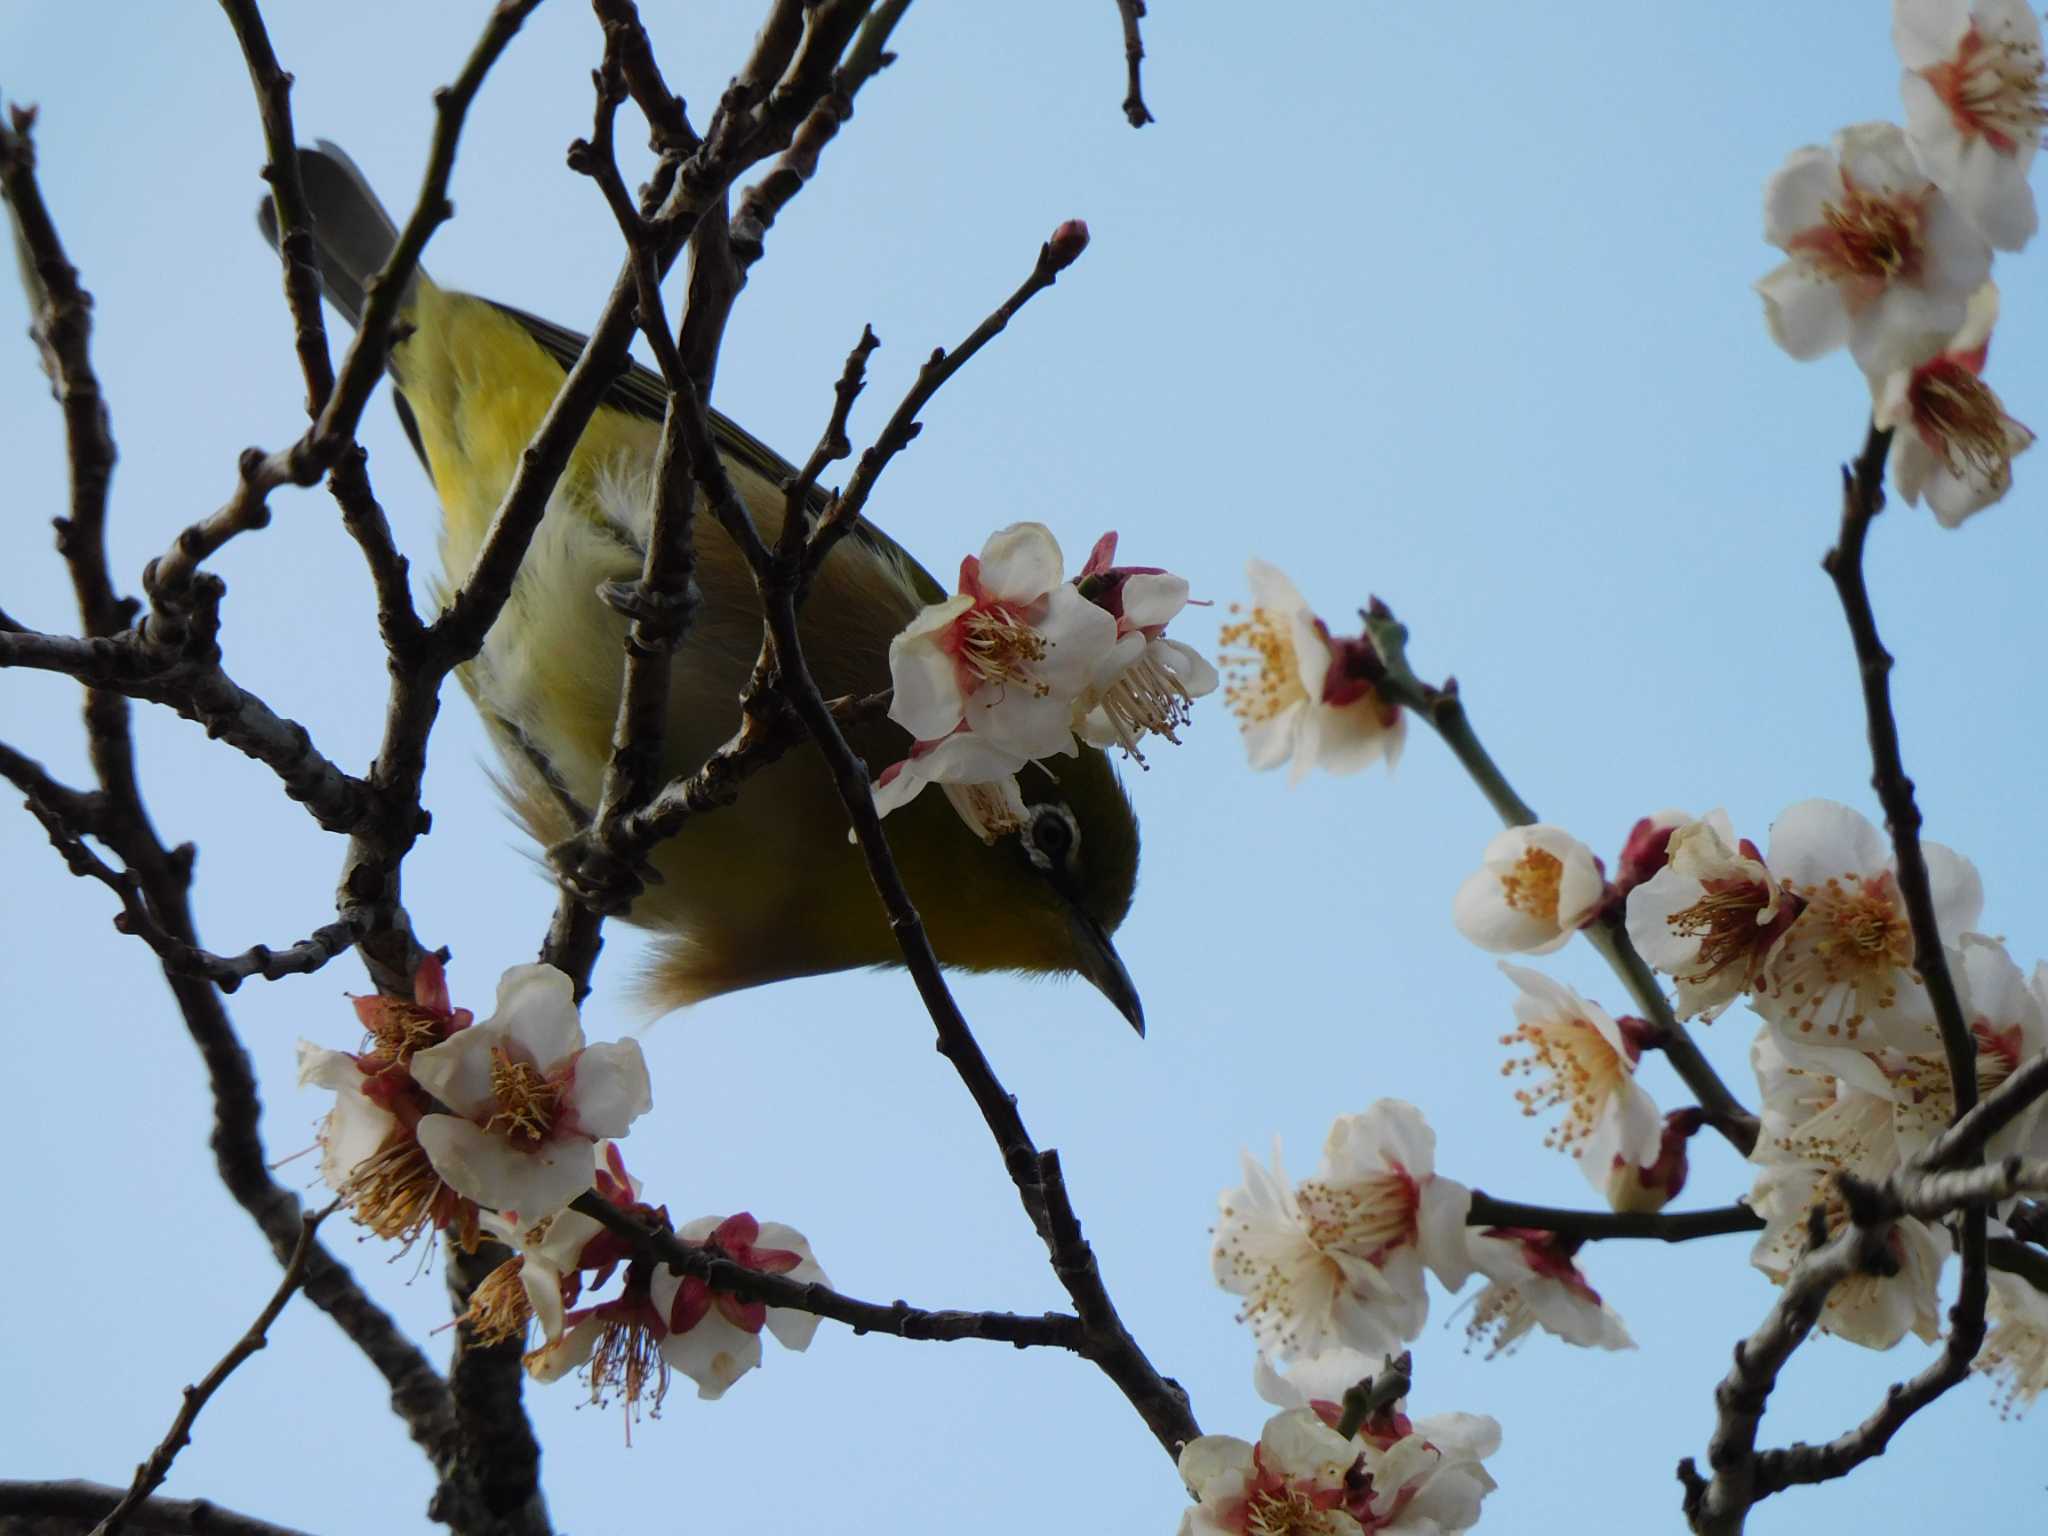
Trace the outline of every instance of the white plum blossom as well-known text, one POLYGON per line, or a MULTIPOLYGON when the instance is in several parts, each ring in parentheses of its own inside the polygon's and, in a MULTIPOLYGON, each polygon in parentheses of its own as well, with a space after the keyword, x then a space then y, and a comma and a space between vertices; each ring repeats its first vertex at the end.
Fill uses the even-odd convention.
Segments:
POLYGON ((1347 1441, 1335 1431, 1335 1406, 1291 1408, 1269 1420, 1256 1446, 1229 1436, 1201 1436, 1183 1449, 1178 1467, 1197 1505, 1182 1518, 1181 1536, 1355 1536, 1368 1532, 1407 1536, 1448 1536, 1477 1524, 1482 1499, 1497 1486, 1482 1464, 1500 1444, 1499 1423, 1484 1415, 1442 1414, 1411 1420, 1397 1410, 1388 1410, 1347 1441))
POLYGON ((1240 1320, 1250 1325, 1262 1353, 1277 1361, 1310 1359, 1342 1346, 1376 1358, 1419 1334, 1428 1312, 1422 1271, 1431 1268, 1450 1289, 1462 1284, 1470 1269, 1463 1235, 1470 1191, 1434 1173, 1434 1135, 1413 1105, 1382 1099, 1362 1114, 1340 1117, 1332 1126, 1317 1176, 1290 1186, 1276 1144, 1271 1172, 1244 1155, 1245 1185, 1223 1192, 1211 1264, 1219 1286, 1246 1299, 1240 1320))
POLYGON ((1178 1471, 1197 1505, 1183 1516, 1180 1536, 1263 1536, 1278 1531, 1290 1536, 1357 1536, 1365 1528, 1345 1510, 1347 1473, 1359 1458, 1356 1449, 1310 1409, 1300 1407, 1270 1418, 1256 1446, 1230 1436, 1203 1435, 1188 1443, 1179 1454, 1178 1471))
POLYGON ((940 740, 914 743, 909 757, 884 769, 873 784, 873 799, 878 816, 885 816, 914 800, 928 784, 938 784, 957 814, 985 844, 1022 827, 1029 815, 1015 774, 1026 762, 963 727, 940 740))
POLYGON ((1968 297, 1989 276, 1991 252, 1986 240, 1916 164, 1903 132, 1891 123, 1856 124, 1837 133, 1832 151, 1814 145, 1795 151, 1765 186, 1765 237, 1787 253, 1788 260, 1756 283, 1773 339, 1796 360, 1813 359, 1846 344, 1866 374, 1879 375, 1919 359, 1914 350, 1927 334, 1948 335, 1962 323, 1968 297))
POLYGON ((1501 962, 1501 969, 1519 988, 1514 1004, 1517 1028, 1500 1038, 1503 1045, 1526 1047, 1527 1055, 1508 1060, 1503 1075, 1544 1075, 1536 1086, 1518 1089, 1515 1096, 1524 1114, 1531 1116, 1562 1106, 1563 1120, 1546 1134, 1546 1144, 1572 1154, 1595 1189, 1605 1192, 1615 1160, 1639 1166, 1654 1164, 1660 1153, 1662 1127, 1655 1103, 1635 1079, 1635 1064, 1641 1048, 1640 1021, 1618 1021, 1572 989, 1535 971, 1501 962))
POLYGON ((408 1246, 426 1232, 449 1230, 465 1252, 474 1248, 478 1233, 478 1208, 445 1183, 417 1138, 416 1126, 436 1106, 410 1075, 410 1064, 418 1053, 471 1027, 470 1011, 451 1007, 442 961, 432 954, 421 960, 412 999, 364 995, 351 999, 364 1032, 363 1050, 353 1053, 324 1049, 301 1039, 298 1048, 298 1084, 331 1090, 337 1096, 319 1131, 322 1179, 348 1205, 352 1218, 380 1237, 399 1239, 408 1246))
MULTIPOLYGON (((1767 864, 1787 893, 1800 899, 1802 909, 1770 953, 1756 995, 1755 1008, 1797 1044, 1869 1051, 1885 1047, 1920 1053, 1934 1034, 1923 981, 1912 967, 1913 942, 1890 845, 1880 832, 1850 807, 1826 800, 1807 800, 1789 807, 1773 825, 1767 864)), ((1939 930, 1947 940, 1974 929, 1982 906, 1982 883, 1973 865, 1939 843, 1923 843, 1939 930)))
POLYGON ((569 977, 550 964, 512 967, 501 979, 494 1016, 411 1058, 412 1077, 452 1113, 426 1115, 416 1133, 439 1176, 462 1195, 526 1225, 537 1224, 592 1186, 596 1142, 625 1135, 634 1119, 651 1107, 651 1092, 641 1049, 635 1040, 586 1047, 569 977))
POLYGON ((1689 1172, 1688 1142, 1704 1122, 1703 1112, 1695 1106, 1669 1112, 1666 1116, 1655 1161, 1641 1165, 1617 1155, 1610 1165, 1604 1190, 1610 1209, 1623 1214, 1651 1214, 1663 1210, 1684 1188, 1689 1172))
POLYGON ((1951 340, 1931 346, 1922 360, 1892 372, 1877 386, 1873 417, 1876 427, 1894 432, 1887 468, 1894 487, 1910 506, 1925 500, 1943 526, 1953 528, 2004 496, 2012 484, 2012 459, 2033 445, 2034 433, 2007 413, 2001 400, 1981 379, 1998 305, 1996 286, 1986 283, 1973 300, 1962 328, 1951 340))
POLYGON ((1618 1315, 1602 1299, 1575 1264, 1576 1241, 1547 1231, 1513 1228, 1489 1228, 1467 1238, 1473 1264, 1491 1282, 1474 1299, 1467 1331, 1472 1341, 1488 1340, 1490 1357, 1510 1352, 1524 1336, 1537 1327, 1579 1346, 1617 1351, 1636 1347, 1618 1315))
POLYGON ((1607 889, 1599 862, 1591 850, 1560 827, 1540 823, 1504 829, 1487 844, 1480 868, 1466 879, 1453 900, 1453 919, 1461 935, 1491 953, 1547 954, 1564 946, 1575 931, 1596 913, 1607 889))
POLYGON ((2048 120, 2041 25, 2027 0, 1893 0, 1893 40, 1904 67, 1901 85, 1906 111, 1906 133, 1919 164, 1997 249, 2019 250, 2037 228, 2037 210, 2027 176, 2048 120))
POLYGON ((1114 565, 1117 535, 1113 530, 1098 541, 1075 582, 1080 593, 1116 619, 1116 642, 1096 668, 1075 707, 1075 731, 1085 741, 1099 747, 1117 746, 1142 766, 1144 758, 1139 744, 1146 735, 1158 735, 1178 745, 1178 729, 1188 721, 1193 700, 1214 691, 1220 679, 1211 664, 1191 647, 1167 636, 1164 629, 1190 602, 1187 579, 1159 568, 1114 565))
POLYGON ((1065 580, 1063 555, 1053 534, 1042 524, 1025 521, 993 533, 979 555, 962 560, 958 595, 923 609, 889 645, 893 695, 888 715, 920 742, 942 741, 964 724, 983 742, 1025 761, 1074 751, 1071 719, 1075 703, 1116 640, 1116 621, 1065 580))
MULTIPOLYGON (((819 1322, 815 1316, 711 1291, 706 1282, 636 1259, 619 1296, 566 1314, 559 1334, 525 1358, 526 1370, 538 1380, 549 1383, 576 1369, 588 1369, 594 1403, 618 1395, 633 1415, 645 1400, 650 1411, 659 1409, 673 1369, 694 1379, 700 1398, 715 1399, 761 1361, 760 1333, 764 1326, 788 1349, 806 1350, 819 1322)), ((747 1212, 729 1217, 708 1216, 686 1224, 674 1235, 687 1244, 714 1244, 723 1257, 749 1270, 787 1276, 800 1283, 830 1284, 801 1233, 778 1223, 759 1223, 747 1212)))
POLYGON ((1630 940, 1645 961, 1677 983, 1673 1009, 1679 1017, 1712 1020, 1757 982, 1770 949, 1797 913, 1797 900, 1788 900, 1752 842, 1736 840, 1725 811, 1716 810, 1671 832, 1662 869, 1627 893, 1626 920, 1630 940))
MULTIPOLYGON (((1950 1246, 1944 1228, 1908 1217, 1892 1224, 1885 1239, 1889 1274, 1855 1273, 1835 1285, 1828 1295, 1818 1325, 1824 1330, 1865 1347, 1880 1350, 1893 1348, 1909 1331, 1929 1343, 1940 1335, 1939 1277, 1950 1246)), ((1848 1225, 1847 1209, 1833 1169, 1802 1163, 1779 1163, 1764 1168, 1747 1203, 1767 1222, 1752 1251, 1752 1264, 1782 1285, 1810 1241, 1810 1210, 1822 1210, 1826 1234, 1832 1238, 1848 1225)))
POLYGON ((1252 558, 1245 568, 1254 603, 1249 613, 1220 631, 1221 660, 1229 678, 1224 697, 1239 720, 1251 768, 1263 771, 1291 761, 1290 782, 1298 783, 1318 765, 1335 775, 1355 772, 1384 757, 1391 771, 1405 743, 1405 714, 1380 696, 1369 675, 1378 660, 1365 638, 1335 640, 1284 573, 1263 561, 1252 558))
MULTIPOLYGON (((713 1292, 703 1280, 680 1275, 665 1266, 656 1270, 650 1283, 651 1300, 669 1328, 661 1347, 665 1360, 697 1383, 699 1398, 717 1399, 741 1376, 761 1363, 761 1334, 764 1327, 785 1348, 801 1352, 808 1348, 821 1320, 814 1314, 742 1300, 726 1292, 713 1292)), ((803 1234, 780 1222, 759 1222, 745 1212, 731 1217, 703 1217, 686 1224, 675 1233, 682 1242, 713 1244, 733 1263, 765 1273, 785 1275, 796 1283, 830 1285, 803 1234)))
POLYGON ((1995 1270, 1990 1273, 1987 1317, 1993 1325, 1972 1366, 1998 1382, 1997 1401, 2004 1416, 2024 1414, 2048 1387, 2048 1296, 2023 1277, 1995 1270))

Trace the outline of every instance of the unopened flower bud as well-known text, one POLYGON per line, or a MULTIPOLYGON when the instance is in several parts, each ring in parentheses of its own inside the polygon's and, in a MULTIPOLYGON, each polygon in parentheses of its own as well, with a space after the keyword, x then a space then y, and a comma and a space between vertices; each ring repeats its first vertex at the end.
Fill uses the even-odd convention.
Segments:
POLYGON ((1605 1194, 1613 1211, 1626 1214, 1652 1214, 1660 1211, 1683 1190, 1688 1174, 1687 1143, 1704 1122, 1703 1112, 1695 1106, 1670 1112, 1666 1117, 1656 1161, 1645 1167, 1634 1166, 1619 1156, 1614 1159, 1605 1194))
POLYGON ((1047 248, 1055 271, 1063 270, 1074 262, 1087 247, 1091 235, 1084 220, 1070 219, 1061 223, 1053 232, 1048 242, 1047 248))
POLYGON ((1632 828, 1621 852, 1613 885, 1615 897, 1623 897, 1636 886, 1654 877, 1666 865, 1672 833, 1694 819, 1683 811, 1667 810, 1639 819, 1632 828))

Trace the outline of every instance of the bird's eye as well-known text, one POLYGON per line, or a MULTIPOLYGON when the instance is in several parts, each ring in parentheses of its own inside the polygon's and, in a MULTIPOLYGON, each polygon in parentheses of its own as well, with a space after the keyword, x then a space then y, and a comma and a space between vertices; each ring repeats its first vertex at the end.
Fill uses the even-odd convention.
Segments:
POLYGON ((1025 829, 1025 848, 1033 863, 1047 871, 1062 870, 1069 866, 1080 840, 1079 829, 1070 811, 1064 806, 1052 804, 1039 807, 1025 829))

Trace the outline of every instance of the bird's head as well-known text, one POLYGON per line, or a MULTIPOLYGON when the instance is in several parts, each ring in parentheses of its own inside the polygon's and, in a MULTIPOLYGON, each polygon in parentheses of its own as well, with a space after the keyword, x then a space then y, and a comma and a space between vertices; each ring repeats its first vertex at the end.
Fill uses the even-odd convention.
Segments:
POLYGON ((1131 906, 1140 844, 1135 814, 1115 768, 1103 752, 1085 746, 1077 756, 1029 766, 1018 776, 1027 811, 1021 826, 983 845, 939 792, 928 792, 887 821, 890 839, 939 958, 948 965, 971 969, 1080 974, 1096 987, 1142 1035, 1145 1020, 1137 991, 1110 939, 1131 906))

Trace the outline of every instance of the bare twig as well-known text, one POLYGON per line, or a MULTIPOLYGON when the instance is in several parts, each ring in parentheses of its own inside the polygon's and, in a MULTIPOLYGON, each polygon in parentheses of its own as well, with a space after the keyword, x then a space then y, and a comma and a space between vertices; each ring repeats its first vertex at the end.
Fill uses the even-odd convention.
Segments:
POLYGON ((1744 1204, 1684 1212, 1628 1213, 1568 1210, 1501 1200, 1474 1190, 1467 1223, 1476 1227, 1510 1227, 1549 1231, 1588 1240, 1609 1239, 1647 1239, 1674 1243, 1709 1237, 1759 1231, 1765 1226, 1764 1220, 1744 1204))
MULTIPOLYGON (((81 1480, 56 1481, 0 1481, 0 1529, 49 1534, 87 1530, 125 1497, 122 1489, 81 1480), (17 1528, 14 1522, 30 1522, 17 1528)), ((135 1524, 151 1536, 305 1536, 309 1533, 241 1514, 204 1499, 184 1500, 150 1498, 132 1512, 135 1524)))
POLYGON ((1117 0, 1122 26, 1127 66, 1128 89, 1122 108, 1132 128, 1141 128, 1155 120, 1143 99, 1141 83, 1141 64, 1144 54, 1140 32, 1140 21, 1146 14, 1145 0, 1117 0))
POLYGON ((1086 1338, 1079 1318, 1054 1312, 1036 1316, 1000 1312, 917 1308, 901 1300, 885 1305, 849 1297, 826 1286, 750 1269, 726 1259, 705 1245, 684 1242, 665 1229, 655 1228, 591 1192, 574 1201, 574 1208, 626 1239, 640 1252, 665 1263, 679 1273, 699 1277, 717 1291, 770 1306, 792 1309, 844 1324, 857 1334, 875 1333, 915 1340, 948 1341, 975 1339, 1006 1343, 1019 1347, 1057 1347, 1085 1354, 1086 1338))
POLYGON ((894 456, 911 443, 923 428, 917 417, 940 388, 997 335, 1032 297, 1055 284, 1058 274, 1078 259, 1088 240, 1086 226, 1075 220, 1061 224, 1041 247, 1028 278, 968 335, 951 353, 937 347, 921 367, 914 382, 872 446, 863 452, 845 491, 831 500, 810 537, 805 560, 806 581, 839 541, 855 527, 880 476, 894 456))
MULTIPOLYGON (((1375 600, 1363 618, 1381 669, 1373 684, 1387 701, 1415 712, 1439 735, 1507 826, 1531 825, 1542 819, 1517 793, 1480 742, 1465 710, 1455 678, 1438 687, 1423 682, 1406 659, 1407 631, 1384 604, 1375 600)), ((1629 939, 1621 911, 1611 906, 1582 931, 1629 990, 1632 1000, 1654 1027, 1652 1044, 1663 1051, 1704 1112, 1706 1120, 1745 1157, 1755 1143, 1759 1122, 1736 1098, 1698 1048, 1629 939)))
POLYGON ((276 1289, 249 1328, 197 1385, 185 1389, 180 1407, 166 1435, 138 1468, 128 1491, 93 1529, 91 1536, 112 1536, 122 1529, 129 1516, 163 1484, 177 1455, 190 1441, 192 1427, 210 1399, 245 1360, 268 1344, 267 1332, 302 1283, 313 1248, 314 1234, 322 1220, 336 1207, 330 1205, 320 1211, 308 1213, 301 1218, 301 1232, 276 1289))
POLYGON ((290 798, 304 805, 324 829, 345 833, 360 824, 367 812, 368 785, 345 772, 318 751, 302 724, 279 715, 264 701, 239 685, 224 670, 209 637, 183 654, 151 644, 138 630, 126 630, 115 635, 83 638, 18 631, 0 632, 0 668, 15 667, 61 673, 100 693, 137 699, 166 706, 275 772, 290 798))
POLYGON ((239 41, 257 97, 268 157, 263 175, 270 185, 277 219, 284 291, 294 325, 296 349, 307 386, 307 414, 316 420, 333 392, 335 379, 321 305, 321 284, 311 231, 312 219, 298 172, 297 142, 290 106, 291 75, 283 70, 276 59, 256 0, 219 0, 239 41))

